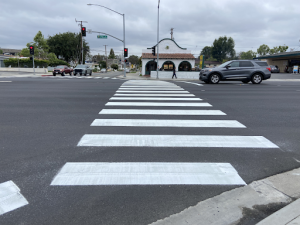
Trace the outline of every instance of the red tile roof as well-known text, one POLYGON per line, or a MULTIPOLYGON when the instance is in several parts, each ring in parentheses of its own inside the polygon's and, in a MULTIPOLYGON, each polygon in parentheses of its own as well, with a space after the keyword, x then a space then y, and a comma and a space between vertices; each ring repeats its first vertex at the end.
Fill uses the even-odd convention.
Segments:
MULTIPOLYGON (((171 54, 161 53, 163 54, 159 54, 159 58, 162 59, 195 59, 195 58, 192 54, 188 53, 190 54, 177 53, 171 54)), ((156 59, 157 57, 157 53, 154 57, 152 54, 153 53, 142 53, 142 58, 147 59, 156 59)))

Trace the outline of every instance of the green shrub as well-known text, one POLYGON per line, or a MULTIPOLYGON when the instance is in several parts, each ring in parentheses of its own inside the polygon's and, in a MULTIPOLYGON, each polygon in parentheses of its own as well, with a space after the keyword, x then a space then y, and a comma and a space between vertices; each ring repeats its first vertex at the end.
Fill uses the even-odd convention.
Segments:
POLYGON ((116 64, 112 64, 111 67, 112 68, 115 70, 118 70, 118 65, 116 64))
POLYGON ((94 67, 93 72, 97 72, 97 68, 95 68, 94 67))
MULTIPOLYGON (((19 67, 23 67, 32 68, 33 66, 33 61, 28 58, 26 59, 19 59, 19 63, 19 67)), ((4 59, 4 63, 7 68, 9 66, 14 67, 18 67, 18 59, 16 58, 14 58, 4 59)), ((36 69, 39 66, 41 68, 45 67, 44 68, 48 67, 49 63, 49 61, 47 60, 41 60, 35 59, 34 62, 36 69)))

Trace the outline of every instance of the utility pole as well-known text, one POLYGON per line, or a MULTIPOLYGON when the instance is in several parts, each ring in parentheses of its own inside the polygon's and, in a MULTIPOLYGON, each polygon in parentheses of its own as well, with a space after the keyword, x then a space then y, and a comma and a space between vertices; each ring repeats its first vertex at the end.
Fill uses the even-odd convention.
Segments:
POLYGON ((83 44, 82 29, 82 23, 89 23, 86 21, 77 21, 75 17, 75 21, 81 23, 77 25, 80 26, 81 41, 81 63, 83 66, 83 44))
POLYGON ((108 45, 103 45, 105 46, 105 50, 106 60, 106 71, 107 69, 107 55, 106 46, 108 45))

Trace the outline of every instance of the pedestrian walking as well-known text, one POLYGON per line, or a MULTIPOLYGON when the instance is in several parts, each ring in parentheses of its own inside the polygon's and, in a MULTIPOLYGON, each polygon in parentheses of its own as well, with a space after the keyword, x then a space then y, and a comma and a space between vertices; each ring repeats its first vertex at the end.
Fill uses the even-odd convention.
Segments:
POLYGON ((173 70, 173 74, 172 79, 173 79, 174 75, 177 80, 176 71, 176 67, 174 65, 173 70))

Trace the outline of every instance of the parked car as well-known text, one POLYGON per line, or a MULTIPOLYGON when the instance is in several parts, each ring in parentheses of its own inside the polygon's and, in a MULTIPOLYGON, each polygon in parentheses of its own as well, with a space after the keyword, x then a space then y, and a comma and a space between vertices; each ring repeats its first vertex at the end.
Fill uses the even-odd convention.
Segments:
POLYGON ((244 83, 248 83, 250 80, 254 84, 260 84, 264 80, 271 78, 271 69, 266 62, 255 60, 233 60, 224 63, 214 68, 208 68, 201 70, 198 78, 206 83, 216 84, 220 81, 241 81, 244 83))
POLYGON ((280 70, 277 65, 270 65, 271 71, 271 73, 280 73, 280 70))
POLYGON ((88 67, 90 66, 84 65, 77 65, 74 69, 74 76, 77 76, 75 75, 80 74, 80 76, 83 75, 85 76, 89 74, 91 77, 92 73, 92 68, 88 67))
POLYGON ((72 75, 73 73, 73 69, 68 67, 69 66, 62 65, 58 65, 60 66, 55 67, 53 71, 53 76, 56 76, 57 74, 61 74, 61 76, 65 76, 65 74, 69 74, 72 75))
POLYGON ((100 73, 106 73, 107 72, 106 69, 104 69, 104 68, 100 70, 100 73))
POLYGON ((130 71, 127 67, 126 69, 126 73, 130 73, 130 71))

